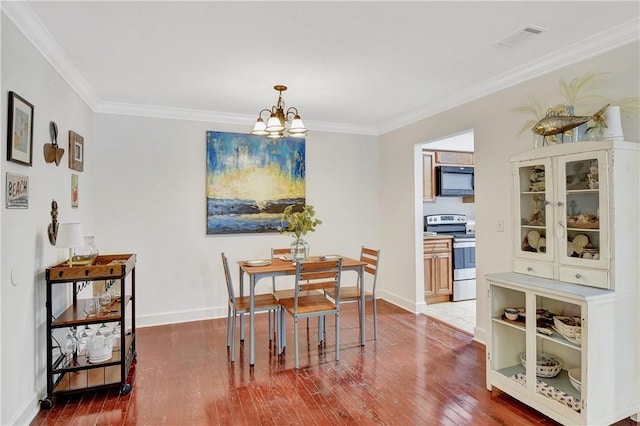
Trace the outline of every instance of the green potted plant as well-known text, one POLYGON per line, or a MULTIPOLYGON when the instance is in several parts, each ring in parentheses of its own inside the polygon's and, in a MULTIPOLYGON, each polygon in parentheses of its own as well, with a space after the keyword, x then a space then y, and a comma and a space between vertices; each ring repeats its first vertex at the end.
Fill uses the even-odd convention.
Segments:
POLYGON ((291 245, 291 254, 294 261, 307 259, 309 252, 309 245, 302 237, 309 232, 315 232, 316 226, 322 224, 321 220, 315 218, 315 211, 313 206, 308 204, 300 211, 294 211, 294 205, 290 205, 284 209, 282 219, 282 226, 278 228, 280 232, 289 232, 294 239, 291 245))

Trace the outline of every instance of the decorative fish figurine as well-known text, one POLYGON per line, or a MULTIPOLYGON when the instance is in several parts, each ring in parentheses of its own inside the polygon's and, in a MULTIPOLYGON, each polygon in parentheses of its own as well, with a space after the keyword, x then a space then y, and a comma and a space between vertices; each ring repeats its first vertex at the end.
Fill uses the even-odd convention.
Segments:
POLYGON ((609 104, 607 104, 592 116, 562 116, 554 114, 552 111, 549 111, 546 116, 534 125, 531 130, 533 133, 541 135, 545 138, 552 135, 561 134, 585 123, 592 119, 604 127, 606 126, 603 115, 609 104))

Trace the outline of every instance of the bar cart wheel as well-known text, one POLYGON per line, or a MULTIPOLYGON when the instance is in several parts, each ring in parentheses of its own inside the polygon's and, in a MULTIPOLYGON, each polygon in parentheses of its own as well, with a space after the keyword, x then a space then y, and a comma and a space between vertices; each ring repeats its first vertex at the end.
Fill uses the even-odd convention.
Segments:
POLYGON ((54 404, 52 399, 50 398, 45 398, 41 400, 40 401, 40 408, 48 410, 52 408, 54 404))
POLYGON ((127 395, 131 390, 132 389, 132 385, 130 384, 125 384, 121 387, 119 395, 121 396, 123 395, 127 395))

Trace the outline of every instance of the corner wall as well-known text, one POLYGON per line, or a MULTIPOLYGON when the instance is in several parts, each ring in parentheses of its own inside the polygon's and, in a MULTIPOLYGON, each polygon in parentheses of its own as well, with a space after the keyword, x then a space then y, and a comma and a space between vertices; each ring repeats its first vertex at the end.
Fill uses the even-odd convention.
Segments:
MULTIPOLYGON (((628 45, 500 91, 381 136, 380 157, 385 160, 381 162, 380 229, 382 248, 389 254, 384 261, 407 267, 379 271, 382 283, 397 282, 396 294, 419 306, 423 301, 421 289, 415 289, 422 284, 422 205, 418 188, 421 164, 414 159, 414 145, 428 140, 441 138, 468 129, 474 129, 476 184, 475 206, 476 210, 477 304, 476 340, 485 341, 487 321, 487 288, 484 275, 491 272, 508 271, 512 269, 512 179, 509 156, 533 148, 533 137, 529 131, 518 137, 519 128, 531 117, 511 112, 512 108, 526 103, 529 96, 534 96, 553 105, 561 102, 558 81, 563 78, 568 81, 589 72, 611 72, 610 77, 597 89, 601 97, 576 105, 576 114, 589 116, 610 100, 640 95, 639 78, 640 47, 637 41, 628 45), (504 232, 497 232, 497 219, 504 219, 504 232)), ((626 140, 640 141, 638 117, 623 119, 623 128, 626 140)))

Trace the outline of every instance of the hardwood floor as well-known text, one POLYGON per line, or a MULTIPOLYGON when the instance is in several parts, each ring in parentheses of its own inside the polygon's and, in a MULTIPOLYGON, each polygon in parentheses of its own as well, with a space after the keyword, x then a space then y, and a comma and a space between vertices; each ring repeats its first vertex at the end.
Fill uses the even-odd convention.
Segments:
MULTIPOLYGON (((267 315, 258 315, 256 322, 256 365, 251 369, 248 364, 248 341, 237 350, 235 364, 230 364, 226 341, 226 318, 138 329, 138 360, 131 374, 133 389, 127 396, 118 396, 118 388, 58 398, 52 410, 41 410, 31 425, 200 425, 327 424, 451 425, 552 425, 556 423, 499 391, 490 392, 485 389, 485 347, 474 342, 470 336, 423 315, 414 315, 384 301, 378 301, 378 341, 373 341, 371 307, 367 306, 367 345, 360 347, 356 304, 343 304, 341 310, 341 361, 335 362, 332 321, 328 319, 326 343, 318 347, 316 322, 312 320, 308 334, 301 322, 300 370, 294 370, 293 332, 291 318, 287 324, 288 353, 279 358, 274 347, 268 343, 267 315)), ((627 419, 618 425, 636 424, 627 419)))

